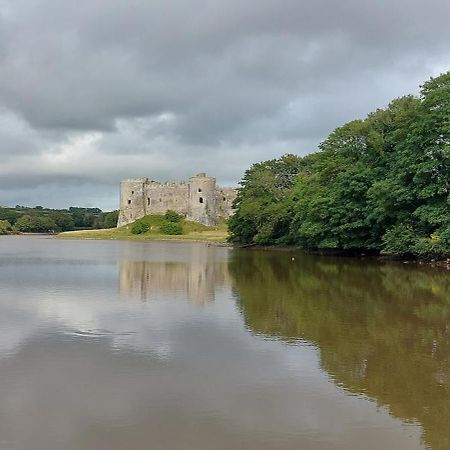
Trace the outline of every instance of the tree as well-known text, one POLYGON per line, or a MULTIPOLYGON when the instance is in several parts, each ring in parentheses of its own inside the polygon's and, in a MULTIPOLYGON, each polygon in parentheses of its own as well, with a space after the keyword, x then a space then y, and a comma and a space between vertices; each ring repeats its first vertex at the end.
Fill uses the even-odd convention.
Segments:
POLYGON ((49 217, 55 222, 57 231, 69 231, 74 229, 74 222, 71 215, 67 213, 54 212, 56 213, 52 213, 49 217))
POLYGON ((367 250, 402 255, 426 257, 450 257, 450 71, 423 84, 420 97, 408 96, 393 100, 387 108, 378 110, 368 115, 366 119, 352 121, 336 129, 320 144, 318 152, 302 158, 290 155, 277 159, 254 164, 245 174, 235 203, 236 213, 229 221, 232 242, 269 245, 292 244, 310 249, 367 250))
POLYGON ((6 235, 11 233, 12 231, 12 227, 10 223, 8 221, 4 220, 0 220, 0 235, 6 235))
POLYGON ((104 227, 107 228, 113 228, 117 226, 119 212, 118 210, 107 213, 104 213, 104 227))
POLYGON ((23 215, 16 221, 15 227, 18 231, 25 232, 53 232, 57 230, 57 226, 55 222, 50 217, 46 216, 39 216, 23 215))
POLYGON ((301 170, 306 170, 309 161, 294 155, 286 155, 280 158, 254 164, 245 174, 234 205, 236 212, 229 222, 229 228, 231 232, 231 238, 232 242, 247 243, 268 244, 281 243, 287 236, 291 217, 289 215, 289 196, 292 186, 301 170))
POLYGON ((9 222, 10 224, 14 224, 20 215, 15 209, 11 208, 0 208, 0 220, 5 220, 9 222))

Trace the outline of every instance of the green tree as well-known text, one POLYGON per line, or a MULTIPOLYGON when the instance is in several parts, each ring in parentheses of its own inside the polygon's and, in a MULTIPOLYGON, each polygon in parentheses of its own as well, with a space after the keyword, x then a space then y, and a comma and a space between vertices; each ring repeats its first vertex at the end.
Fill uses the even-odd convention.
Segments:
POLYGON ((23 232, 52 232, 57 231, 58 228, 54 220, 47 216, 39 216, 23 215, 16 221, 15 227, 18 231, 23 232))
POLYGON ((11 208, 0 208, 0 220, 5 220, 9 222, 9 223, 13 225, 20 216, 20 212, 19 214, 15 209, 11 208))
POLYGON ((366 121, 354 121, 336 130, 320 146, 320 151, 313 160, 310 173, 301 174, 293 190, 294 215, 290 230, 292 241, 307 248, 340 249, 377 248, 377 240, 368 220, 369 211, 367 207, 366 193, 377 175, 376 167, 382 152, 382 142, 378 133, 366 121))
POLYGON ((72 216, 68 213, 55 212, 49 215, 49 217, 55 222, 57 231, 69 231, 74 229, 74 222, 72 216))
POLYGON ((318 152, 303 158, 290 155, 277 159, 254 164, 245 174, 235 203, 236 213, 229 221, 232 241, 237 243, 273 245, 292 244, 311 249, 364 250, 425 257, 450 257, 450 72, 424 82, 420 97, 408 96, 393 100, 387 108, 374 111, 366 119, 352 121, 338 128, 321 143, 318 152))
POLYGON ((242 243, 272 244, 285 242, 288 234, 290 221, 290 211, 289 196, 292 186, 301 170, 306 170, 309 161, 294 155, 286 155, 281 158, 254 164, 245 174, 234 205, 236 212, 229 222, 232 242, 242 243))
POLYGON ((29 232, 33 231, 34 225, 33 218, 29 215, 23 215, 16 221, 15 226, 16 229, 21 232, 29 232))
POLYGON ((116 210, 115 211, 104 213, 104 227, 107 228, 113 228, 117 226, 119 212, 120 211, 116 210))
POLYGON ((0 235, 6 235, 11 233, 12 231, 12 227, 10 223, 8 221, 4 220, 0 220, 0 235))

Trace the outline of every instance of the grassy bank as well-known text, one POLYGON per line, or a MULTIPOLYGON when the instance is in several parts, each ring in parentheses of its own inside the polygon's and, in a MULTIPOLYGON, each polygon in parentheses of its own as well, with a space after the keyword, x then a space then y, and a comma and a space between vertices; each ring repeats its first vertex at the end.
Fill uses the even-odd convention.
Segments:
POLYGON ((169 235, 161 232, 161 227, 165 222, 164 216, 160 215, 154 215, 145 217, 136 222, 147 224, 149 228, 147 232, 139 234, 132 234, 133 223, 123 227, 106 229, 93 230, 71 231, 61 233, 57 236, 61 238, 82 239, 88 239, 149 240, 179 240, 198 241, 218 243, 226 243, 228 236, 227 226, 225 223, 211 227, 185 220, 181 220, 182 234, 176 235, 169 235))

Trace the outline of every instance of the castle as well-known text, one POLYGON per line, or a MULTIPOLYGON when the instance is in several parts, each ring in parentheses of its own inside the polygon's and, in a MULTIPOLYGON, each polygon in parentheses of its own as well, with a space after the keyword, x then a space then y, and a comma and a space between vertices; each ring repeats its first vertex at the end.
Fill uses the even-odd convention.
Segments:
POLYGON ((233 214, 232 204, 237 194, 237 190, 233 188, 222 188, 216 185, 216 179, 208 176, 203 172, 191 177, 188 183, 162 183, 145 178, 131 179, 122 181, 120 189, 120 204, 119 217, 117 226, 120 227, 133 222, 147 215, 156 214, 163 214, 168 210, 173 210, 190 220, 211 226, 219 223, 220 219, 226 219, 233 214))

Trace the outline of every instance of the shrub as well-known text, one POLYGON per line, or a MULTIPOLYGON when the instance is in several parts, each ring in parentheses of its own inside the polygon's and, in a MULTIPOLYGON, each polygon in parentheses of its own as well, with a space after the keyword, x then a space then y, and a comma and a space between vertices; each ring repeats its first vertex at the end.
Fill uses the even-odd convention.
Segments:
POLYGON ((413 254, 413 249, 416 244, 418 240, 417 235, 415 231, 409 224, 400 224, 393 227, 384 234, 383 238, 384 246, 384 251, 391 254, 403 256, 413 254))
POLYGON ((147 223, 139 221, 138 221, 133 224, 131 229, 131 233, 136 235, 141 234, 143 234, 149 231, 149 226, 147 223))
POLYGON ((165 222, 160 228, 160 230, 162 234, 171 235, 179 235, 183 234, 183 230, 181 224, 177 222, 165 222))
POLYGON ((182 218, 181 214, 180 216, 176 211, 171 210, 167 210, 164 216, 165 220, 169 222, 176 223, 177 223, 181 222, 182 218))
POLYGON ((12 227, 10 223, 6 220, 0 220, 0 235, 4 235, 9 234, 12 232, 12 227))
POLYGON ((450 255, 450 246, 448 240, 449 229, 448 228, 440 232, 433 233, 430 237, 426 238, 419 238, 414 248, 414 253, 420 257, 425 259, 436 258, 448 258, 450 255))

